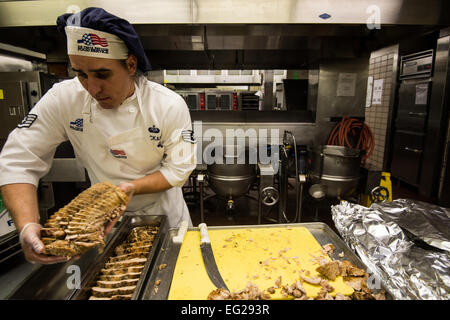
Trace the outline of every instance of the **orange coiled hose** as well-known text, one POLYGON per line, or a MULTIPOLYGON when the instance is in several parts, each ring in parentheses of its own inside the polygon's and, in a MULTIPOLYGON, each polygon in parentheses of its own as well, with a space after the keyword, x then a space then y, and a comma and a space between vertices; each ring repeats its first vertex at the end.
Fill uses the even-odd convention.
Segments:
POLYGON ((373 135, 370 129, 364 122, 354 118, 343 117, 340 123, 337 124, 331 133, 328 140, 328 145, 334 145, 345 146, 351 148, 356 148, 364 151, 364 154, 361 161, 365 162, 368 157, 370 157, 373 151, 374 147, 374 140, 373 135))

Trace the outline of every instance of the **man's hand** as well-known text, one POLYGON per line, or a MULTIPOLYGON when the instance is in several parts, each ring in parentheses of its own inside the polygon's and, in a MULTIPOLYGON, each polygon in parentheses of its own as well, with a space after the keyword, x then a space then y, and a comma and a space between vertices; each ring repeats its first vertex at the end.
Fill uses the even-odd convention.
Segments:
MULTIPOLYGON (((130 201, 135 191, 135 188, 133 184, 128 182, 121 182, 118 186, 120 189, 126 193, 130 201)), ((113 220, 109 222, 106 226, 103 234, 104 234, 105 237, 112 229, 116 223, 126 210, 127 204, 126 205, 122 205, 121 210, 117 217, 113 220)))
POLYGON ((63 262, 67 261, 71 258, 65 257, 48 256, 41 253, 44 251, 44 245, 40 238, 40 231, 42 227, 40 224, 34 223, 29 223, 25 225, 20 234, 20 240, 25 256, 28 261, 32 263, 51 264, 63 262))

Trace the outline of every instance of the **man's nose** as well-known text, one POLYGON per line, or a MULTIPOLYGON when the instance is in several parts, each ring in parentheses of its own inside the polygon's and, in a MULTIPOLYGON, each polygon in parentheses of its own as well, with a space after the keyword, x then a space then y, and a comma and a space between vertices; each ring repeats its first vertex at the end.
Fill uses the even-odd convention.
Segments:
POLYGON ((87 88, 89 93, 94 97, 96 97, 101 91, 102 90, 100 82, 94 77, 89 77, 87 83, 88 88, 87 88))

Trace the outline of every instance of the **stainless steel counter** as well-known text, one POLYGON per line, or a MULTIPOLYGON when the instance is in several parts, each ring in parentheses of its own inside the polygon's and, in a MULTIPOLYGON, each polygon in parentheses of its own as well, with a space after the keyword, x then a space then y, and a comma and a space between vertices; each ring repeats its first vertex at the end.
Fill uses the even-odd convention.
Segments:
POLYGON ((34 265, 28 262, 24 257, 23 252, 15 256, 4 263, 0 266, 0 300, 6 299, 25 279, 39 267, 39 265, 34 265))

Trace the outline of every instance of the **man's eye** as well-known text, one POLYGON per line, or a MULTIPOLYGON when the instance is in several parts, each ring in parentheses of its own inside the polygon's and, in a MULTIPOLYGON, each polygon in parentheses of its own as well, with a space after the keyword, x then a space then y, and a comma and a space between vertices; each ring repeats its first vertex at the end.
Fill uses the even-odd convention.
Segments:
POLYGON ((100 72, 102 73, 97 73, 96 76, 98 79, 106 79, 110 77, 110 73, 108 72, 104 72, 106 73, 100 72))

